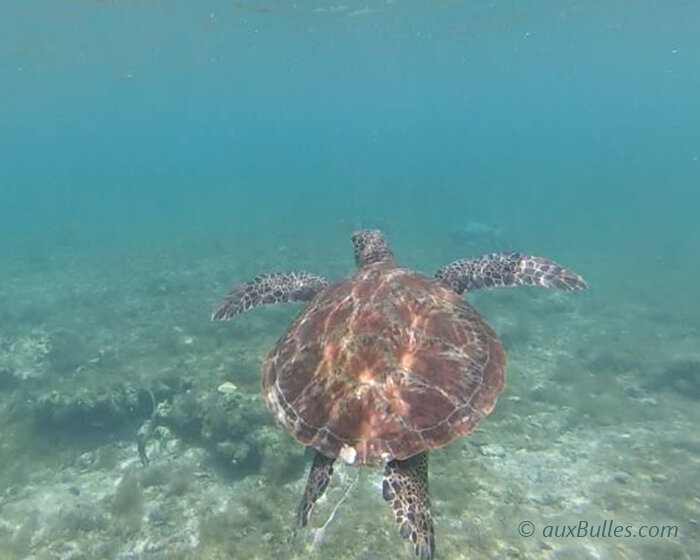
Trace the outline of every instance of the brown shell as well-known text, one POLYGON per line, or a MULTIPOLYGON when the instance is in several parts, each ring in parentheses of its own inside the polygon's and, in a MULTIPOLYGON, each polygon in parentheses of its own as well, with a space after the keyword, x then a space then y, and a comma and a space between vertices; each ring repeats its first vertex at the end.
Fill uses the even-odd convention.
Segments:
POLYGON ((313 447, 326 456, 339 456, 358 464, 377 464, 393 458, 404 459, 423 451, 443 445, 456 437, 471 432, 482 417, 490 412, 504 383, 505 356, 497 336, 476 311, 456 293, 434 280, 408 269, 372 266, 361 270, 355 276, 330 286, 320 294, 294 322, 265 360, 263 368, 263 391, 268 406, 280 423, 302 443, 313 447))

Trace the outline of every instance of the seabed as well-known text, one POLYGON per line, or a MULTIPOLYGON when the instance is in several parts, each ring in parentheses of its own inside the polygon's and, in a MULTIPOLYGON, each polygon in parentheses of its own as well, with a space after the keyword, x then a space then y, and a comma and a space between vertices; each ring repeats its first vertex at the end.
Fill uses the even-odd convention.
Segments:
MULTIPOLYGON (((6 262, 0 300, 4 318, 0 338, 0 559, 192 559, 413 558, 410 548, 401 541, 381 492, 381 471, 341 466, 312 516, 311 528, 293 535, 294 511, 303 487, 310 456, 270 419, 259 393, 259 362, 299 308, 293 305, 258 310, 228 325, 209 323, 208 310, 232 283, 275 265, 293 265, 336 274, 351 271, 351 255, 339 247, 331 260, 315 262, 281 252, 239 254, 240 270, 216 256, 132 257, 126 266, 140 273, 111 281, 114 262, 85 262, 70 253, 34 262, 6 262), (144 467, 136 450, 135 431, 151 416, 159 424, 146 448, 151 463, 144 467)), ((585 270, 592 290, 574 295, 525 289, 475 294, 469 298, 501 335, 508 353, 507 385, 494 411, 475 433, 432 454, 430 484, 436 523, 438 559, 700 559, 700 433, 698 328, 685 317, 662 312, 646 292, 605 289, 613 283, 599 270, 585 270), (581 522, 678 526, 673 538, 544 538, 542 528, 581 522), (517 534, 522 521, 530 521, 537 531, 529 538, 517 534)), ((576 269, 576 256, 565 261, 576 269)))

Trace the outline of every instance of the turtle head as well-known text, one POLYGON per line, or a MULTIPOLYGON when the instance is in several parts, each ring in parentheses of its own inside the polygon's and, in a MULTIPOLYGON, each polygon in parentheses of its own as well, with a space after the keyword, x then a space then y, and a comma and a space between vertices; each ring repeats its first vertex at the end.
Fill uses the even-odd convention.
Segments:
POLYGON ((380 230, 374 229, 364 229, 356 231, 352 234, 352 240, 354 247, 354 254, 356 265, 360 268, 372 264, 381 262, 394 263, 394 255, 384 235, 380 230))

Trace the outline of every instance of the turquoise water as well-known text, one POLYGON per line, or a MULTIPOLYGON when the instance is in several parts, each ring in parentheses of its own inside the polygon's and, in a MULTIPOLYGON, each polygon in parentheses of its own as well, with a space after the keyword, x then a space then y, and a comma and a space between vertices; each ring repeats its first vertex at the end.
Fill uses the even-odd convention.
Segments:
POLYGON ((365 470, 323 532, 318 531, 358 471, 341 467, 307 533, 292 539, 293 514, 311 458, 269 418, 259 393, 259 362, 300 308, 296 303, 257 310, 225 325, 209 322, 210 309, 233 284, 270 270, 308 270, 337 279, 353 271, 350 231, 367 226, 383 228, 401 262, 430 274, 451 260, 501 249, 545 255, 584 275, 591 288, 585 293, 554 293, 525 288, 469 294, 469 299, 501 335, 509 357, 506 388, 495 410, 474 434, 434 453, 430 469, 439 558, 700 558, 700 436, 700 300, 697 296, 700 190, 700 43, 697 32, 700 6, 692 1, 385 2, 52 2, 6 0, 0 7, 0 445, 0 558, 342 558, 411 557, 376 487, 380 472, 365 470), (516 531, 522 520, 545 524, 602 523, 605 518, 621 524, 678 526, 674 538, 523 538, 516 531), (149 445, 150 466, 140 465, 135 443, 136 430, 153 412, 155 401, 163 424, 149 445), (237 387, 231 396, 216 390, 226 380, 237 387))

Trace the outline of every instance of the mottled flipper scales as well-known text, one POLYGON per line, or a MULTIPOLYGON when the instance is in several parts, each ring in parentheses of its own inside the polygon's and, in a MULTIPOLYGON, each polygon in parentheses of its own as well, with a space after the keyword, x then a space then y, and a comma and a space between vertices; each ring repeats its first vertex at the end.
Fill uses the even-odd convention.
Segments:
POLYGON ((305 272, 290 272, 286 273, 272 273, 259 276, 252 280, 235 286, 217 306, 212 313, 212 320, 229 320, 237 315, 261 305, 295 301, 309 301, 321 290, 328 286, 328 282, 325 278, 305 272))
POLYGON ((587 284, 581 276, 544 257, 526 255, 516 252, 509 253, 495 253, 471 259, 457 260, 439 269, 435 276, 458 293, 483 288, 528 285, 550 288, 557 288, 569 291, 587 289, 587 284))
POLYGON ((428 454, 425 452, 403 461, 393 460, 387 463, 383 483, 383 498, 390 502, 401 536, 412 543, 416 554, 420 560, 432 560, 435 548, 434 529, 430 506, 430 500, 428 490, 428 454))
POLYGON ((311 511, 315 503, 323 494, 328 484, 333 473, 333 467, 334 459, 327 457, 316 451, 314 457, 303 496, 297 512, 297 522, 300 527, 305 527, 307 523, 311 511))

